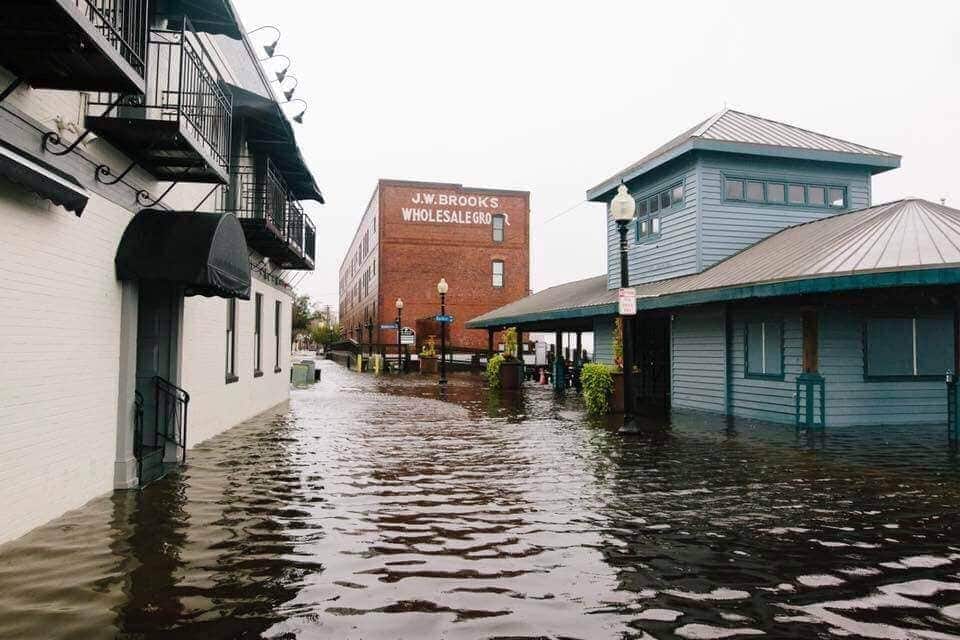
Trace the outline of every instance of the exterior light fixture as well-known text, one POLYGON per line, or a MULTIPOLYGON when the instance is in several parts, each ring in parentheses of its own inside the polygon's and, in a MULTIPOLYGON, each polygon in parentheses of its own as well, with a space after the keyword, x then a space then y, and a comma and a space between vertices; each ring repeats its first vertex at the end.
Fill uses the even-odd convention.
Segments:
POLYGON ((287 76, 288 78, 293 79, 294 85, 287 89, 283 90, 283 94, 287 102, 290 102, 292 99, 296 89, 299 83, 297 78, 294 76, 287 76))
POLYGON ((282 54, 276 55, 268 55, 268 57, 260 60, 262 63, 268 60, 281 59, 286 60, 286 66, 279 71, 275 72, 276 80, 279 82, 283 82, 292 63, 290 58, 282 54))
POLYGON ((308 103, 302 99, 295 99, 282 104, 303 103, 303 109, 298 113, 291 119, 299 124, 302 124, 304 115, 306 112, 308 107, 308 103))
POLYGON ((404 305, 403 300, 399 297, 396 301, 395 305, 398 310, 402 310, 404 305))
POLYGON ((270 25, 265 25, 247 32, 247 36, 265 29, 269 29, 276 32, 276 36, 270 44, 263 46, 264 50, 269 58, 273 56, 281 36, 281 32, 276 26, 270 25))
MULTIPOLYGON (((627 232, 628 224, 632 221, 636 208, 636 202, 630 194, 625 184, 621 183, 618 188, 617 193, 610 202, 610 216, 617 224, 620 242, 620 289, 629 289, 629 269, 627 232)), ((632 380, 633 358, 633 331, 634 325, 633 316, 621 315, 622 334, 624 402, 624 424, 620 429, 620 433, 637 433, 639 430, 634 420, 634 400, 632 380)))
POLYGON ((445 295, 448 291, 449 287, 445 279, 441 278, 437 285, 437 290, 440 295, 445 295))

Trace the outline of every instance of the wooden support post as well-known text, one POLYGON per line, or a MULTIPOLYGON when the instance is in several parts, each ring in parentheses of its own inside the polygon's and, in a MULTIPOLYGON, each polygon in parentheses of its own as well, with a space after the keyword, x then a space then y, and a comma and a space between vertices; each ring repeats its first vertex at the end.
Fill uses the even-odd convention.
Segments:
POLYGON ((562 391, 566 388, 565 375, 565 364, 563 348, 563 333, 559 330, 555 332, 555 339, 556 343, 553 375, 554 389, 557 391, 562 391))
POLYGON ((494 329, 488 329, 488 346, 487 351, 488 361, 494 354, 494 329))
POLYGON ((582 362, 582 332, 578 331, 576 333, 576 353, 574 361, 578 363, 582 362))

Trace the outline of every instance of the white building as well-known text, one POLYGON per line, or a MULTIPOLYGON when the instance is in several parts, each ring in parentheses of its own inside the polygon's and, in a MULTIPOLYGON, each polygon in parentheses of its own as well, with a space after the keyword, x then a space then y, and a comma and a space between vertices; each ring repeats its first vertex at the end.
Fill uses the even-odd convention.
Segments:
POLYGON ((191 446, 288 399, 292 292, 283 277, 292 270, 314 269, 315 232, 299 201, 323 201, 264 71, 229 0, 11 0, 0 14, 0 301, 0 514, 1 543, 111 490, 137 488, 184 460, 191 446))

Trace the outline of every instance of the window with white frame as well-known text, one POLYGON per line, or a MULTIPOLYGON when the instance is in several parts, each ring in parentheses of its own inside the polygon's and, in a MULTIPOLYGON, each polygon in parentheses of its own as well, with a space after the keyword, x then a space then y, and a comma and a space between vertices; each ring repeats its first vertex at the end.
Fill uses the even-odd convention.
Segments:
POLYGON ((236 374, 236 329, 237 307, 235 298, 228 298, 226 308, 226 357, 225 368, 226 382, 229 383, 239 380, 236 374))
POLYGON ((501 214, 496 214, 492 216, 492 238, 494 242, 504 242, 505 226, 505 216, 501 214))
POLYGON ((254 376, 262 375, 262 371, 261 367, 262 361, 262 317, 263 295, 259 293, 255 294, 254 315, 254 376))
POLYGON ((781 379, 784 373, 783 368, 784 353, 783 334, 783 322, 779 319, 751 319, 745 323, 745 352, 744 356, 746 377, 773 378, 781 379))
POLYGON ((504 284, 504 260, 492 260, 492 286, 495 288, 503 288, 504 284))

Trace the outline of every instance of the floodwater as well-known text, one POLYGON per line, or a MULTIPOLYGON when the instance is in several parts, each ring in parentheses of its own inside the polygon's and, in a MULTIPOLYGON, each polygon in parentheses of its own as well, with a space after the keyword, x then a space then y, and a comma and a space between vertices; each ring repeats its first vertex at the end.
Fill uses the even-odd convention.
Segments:
POLYGON ((434 381, 411 375, 401 382, 360 375, 324 362, 322 383, 294 391, 289 406, 241 425, 191 451, 188 468, 143 490, 101 498, 0 549, 0 638, 320 638, 328 639, 522 638, 725 638, 730 637, 935 639, 960 637, 960 474, 940 428, 828 430, 824 436, 798 436, 789 428, 676 412, 667 426, 625 441, 607 423, 586 420, 576 397, 558 398, 538 385, 507 401, 486 395, 478 378, 456 375, 442 400, 434 381))

